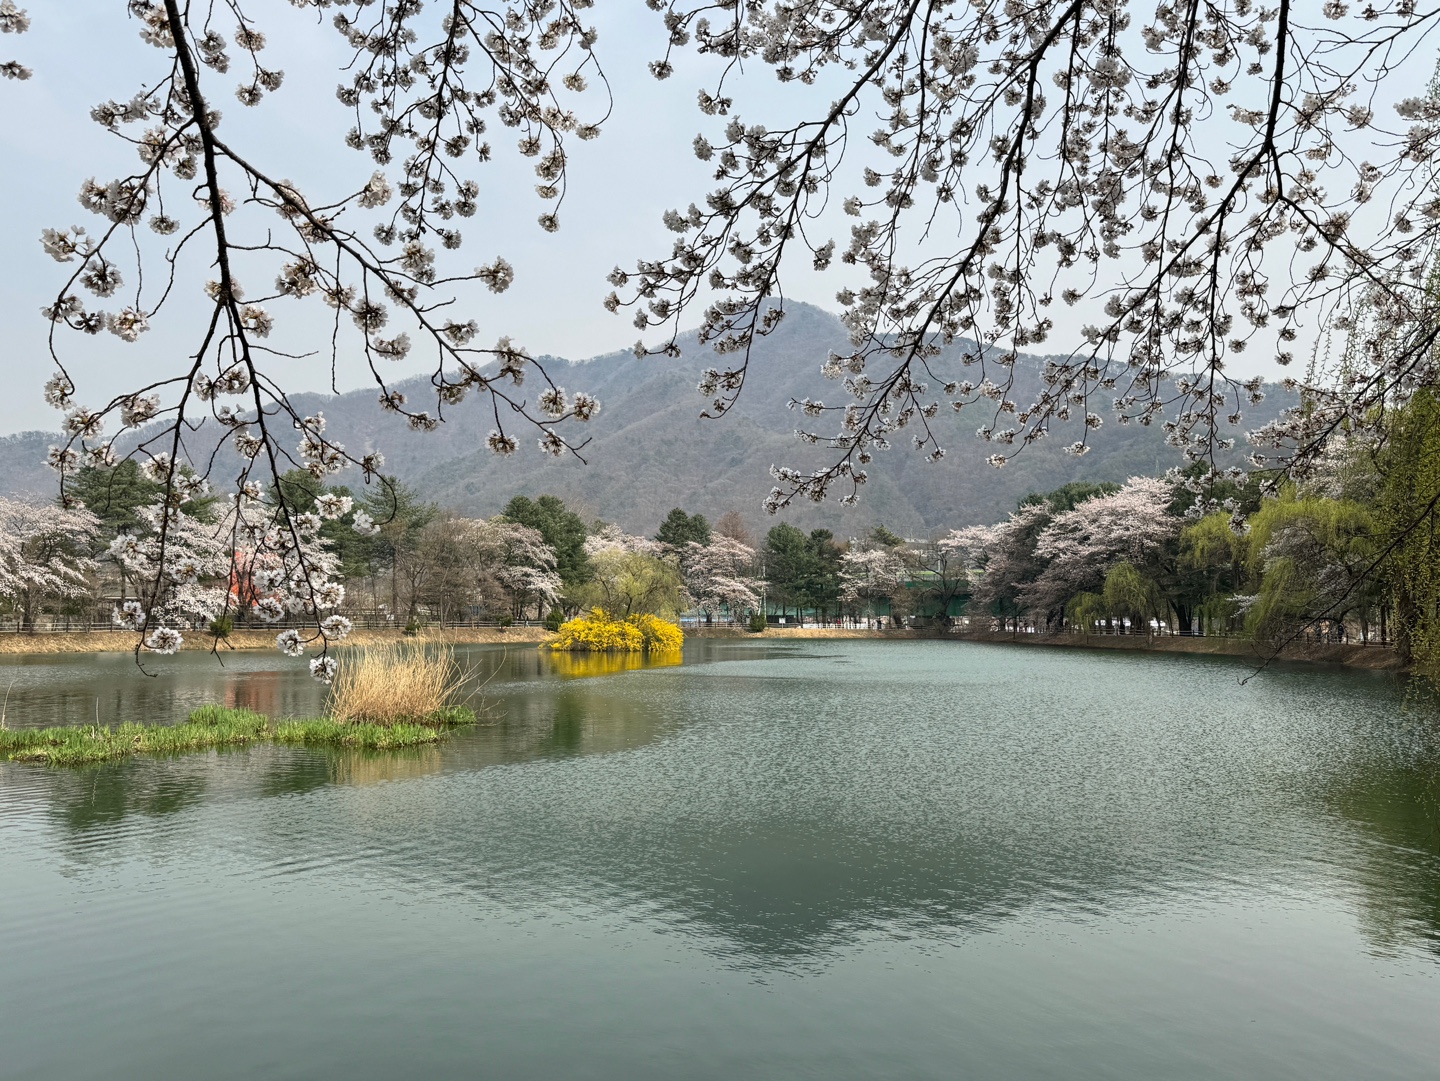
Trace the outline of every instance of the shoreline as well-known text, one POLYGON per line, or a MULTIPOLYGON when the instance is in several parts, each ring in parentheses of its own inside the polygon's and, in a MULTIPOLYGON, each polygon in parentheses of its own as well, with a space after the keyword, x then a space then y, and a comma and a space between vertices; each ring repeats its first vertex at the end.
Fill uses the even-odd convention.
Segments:
POLYGON ((1369 670, 1402 673, 1407 670, 1399 655, 1386 645, 1297 642, 1276 651, 1263 649, 1251 639, 1224 637, 1072 635, 1023 634, 1012 632, 981 632, 954 636, 960 640, 985 643, 1180 654, 1225 656, 1243 659, 1262 665, 1274 661, 1338 665, 1369 670))
MULTIPOLYGON (((502 630, 498 628, 453 628, 446 630, 425 630, 413 636, 404 636, 400 631, 355 629, 337 648, 373 646, 397 642, 464 644, 543 643, 554 635, 542 627, 520 626, 502 630)), ((37 654, 133 652, 137 641, 135 632, 118 629, 101 631, 10 633, 0 635, 0 654, 37 654)), ((277 631, 245 628, 236 630, 219 645, 220 652, 274 649, 277 631)), ((203 631, 185 632, 183 652, 210 651, 215 641, 203 631)))
POLYGON ((1039 647, 1115 650, 1137 652, 1224 656, 1249 660, 1260 666, 1273 660, 1302 663, 1333 664, 1369 670, 1402 673, 1407 667, 1389 646, 1333 643, 1294 643, 1277 652, 1262 650, 1253 640, 1233 637, 1146 636, 1047 634, 1028 634, 1016 632, 991 632, 937 633, 909 629, 877 631, 836 628, 769 628, 758 635, 730 627, 698 631, 694 637, 711 638, 796 639, 879 639, 947 641, 1039 647))
MULTIPOLYGON (((1138 652, 1228 656, 1263 664, 1273 660, 1304 663, 1334 664, 1376 671, 1404 672, 1406 667, 1392 649, 1380 645, 1295 643, 1272 655, 1248 639, 1225 637, 1055 635, 994 632, 937 633, 912 629, 878 630, 825 627, 772 627, 756 634, 731 626, 687 631, 686 638, 721 639, 786 640, 850 639, 947 641, 1079 649, 1100 649, 1138 652)), ((538 625, 505 628, 472 628, 430 629, 408 637, 394 630, 356 629, 340 647, 365 647, 405 641, 427 644, 543 644, 555 635, 538 625)), ((133 632, 118 629, 101 631, 20 633, 0 634, 0 655, 133 652, 137 640, 133 632)), ((245 628, 234 631, 220 647, 221 652, 274 649, 275 631, 245 628)), ((213 642, 204 632, 191 632, 182 651, 210 651, 213 642)))

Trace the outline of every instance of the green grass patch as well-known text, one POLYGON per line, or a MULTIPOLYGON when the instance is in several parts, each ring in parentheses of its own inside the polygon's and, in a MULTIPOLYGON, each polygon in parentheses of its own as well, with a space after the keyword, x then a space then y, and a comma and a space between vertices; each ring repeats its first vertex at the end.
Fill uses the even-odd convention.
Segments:
POLYGON ((268 716, 249 710, 206 705, 192 712, 186 722, 176 725, 123 724, 116 726, 91 725, 30 730, 0 729, 0 759, 40 762, 56 765, 79 765, 108 761, 140 754, 174 754, 251 743, 322 745, 379 750, 387 750, 438 742, 446 738, 448 728, 476 722, 475 712, 463 706, 449 707, 428 717, 388 725, 340 722, 329 718, 272 721, 268 716))

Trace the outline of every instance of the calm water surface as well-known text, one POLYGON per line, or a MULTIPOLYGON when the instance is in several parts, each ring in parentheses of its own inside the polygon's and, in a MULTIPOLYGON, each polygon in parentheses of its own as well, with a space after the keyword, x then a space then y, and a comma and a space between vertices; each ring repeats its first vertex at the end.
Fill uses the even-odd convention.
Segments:
MULTIPOLYGON (((72 770, 0 763, 0 1076, 9 1079, 307 1078, 686 1079, 1428 1079, 1440 1077, 1440 722, 1403 709, 1403 689, 1389 677, 1319 668, 1250 672, 1238 662, 948 643, 694 642, 683 665, 610 671, 556 664, 532 648, 467 650, 498 717, 440 747, 387 755, 266 747, 72 770)), ((147 680, 125 656, 0 660, 8 724, 173 716, 214 699, 285 713, 316 713, 322 701, 306 675, 265 654, 243 654, 219 670, 208 657, 174 657, 147 680)))

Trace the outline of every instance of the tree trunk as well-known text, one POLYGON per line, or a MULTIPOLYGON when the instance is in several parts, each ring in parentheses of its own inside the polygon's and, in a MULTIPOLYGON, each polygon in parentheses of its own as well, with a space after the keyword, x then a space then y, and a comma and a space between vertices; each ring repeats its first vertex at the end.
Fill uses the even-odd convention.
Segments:
POLYGON ((1186 637, 1193 636, 1192 624, 1193 610, 1190 606, 1176 603, 1174 607, 1179 635, 1186 637))

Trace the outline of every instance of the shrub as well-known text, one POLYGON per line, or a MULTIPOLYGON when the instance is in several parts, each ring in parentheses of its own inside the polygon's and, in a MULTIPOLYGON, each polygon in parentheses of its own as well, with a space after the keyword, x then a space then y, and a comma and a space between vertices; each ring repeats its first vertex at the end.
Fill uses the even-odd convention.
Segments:
POLYGON ((427 650, 417 643, 400 643, 358 651, 341 663, 332 688, 330 713, 338 722, 386 724, 422 721, 442 718, 454 710, 465 680, 449 648, 427 650))
POLYGON ((403 628, 402 633, 404 636, 411 637, 417 636, 424 627, 424 623, 417 617, 409 620, 403 628))
POLYGON ((677 651, 683 647, 683 633, 677 624, 652 615, 637 615, 618 620, 599 608, 594 608, 588 616, 567 621, 561 625, 557 639, 551 643, 551 648, 557 650, 606 652, 660 652, 677 651))
POLYGON ((565 621, 562 611, 557 607, 550 609, 544 620, 544 625, 546 629, 552 632, 558 632, 565 621))
POLYGON ((748 624, 748 630, 753 633, 760 633, 766 630, 767 623, 764 615, 758 612, 753 612, 750 617, 748 624))
POLYGON ((227 614, 211 621, 209 625, 209 633, 218 639, 225 640, 229 638, 234 628, 233 617, 227 614))

